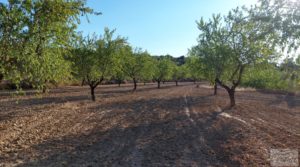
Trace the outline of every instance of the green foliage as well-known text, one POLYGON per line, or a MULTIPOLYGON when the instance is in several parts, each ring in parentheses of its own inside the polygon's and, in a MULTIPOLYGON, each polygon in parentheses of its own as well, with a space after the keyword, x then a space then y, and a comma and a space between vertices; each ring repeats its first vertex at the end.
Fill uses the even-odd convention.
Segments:
POLYGON ((85 39, 81 37, 80 41, 73 52, 74 54, 73 58, 74 64, 75 75, 80 78, 86 80, 90 84, 93 82, 98 83, 96 82, 101 82, 104 80, 109 80, 113 75, 115 71, 116 67, 116 63, 118 58, 117 54, 123 47, 126 43, 126 39, 119 36, 115 38, 113 36, 115 30, 111 31, 107 28, 104 29, 104 35, 98 38, 97 36, 88 37, 85 39))
MULTIPOLYGON (((206 70, 202 68, 202 63, 200 62, 200 58, 201 57, 197 56, 197 53, 190 50, 189 53, 189 57, 187 57, 186 64, 185 63, 186 69, 186 77, 189 78, 193 79, 195 81, 200 80, 206 78, 213 83, 215 78, 211 76, 208 75, 209 74, 208 72, 210 71, 204 71, 206 70), (206 75, 208 76, 204 77, 204 75, 206 75), (210 79, 211 78, 213 79, 210 79)), ((196 51, 196 48, 192 48, 196 51)))
POLYGON ((283 48, 283 49, 287 47, 291 52, 291 49, 297 49, 300 43, 299 42, 300 32, 299 28, 300 20, 300 5, 299 1, 283 0, 259 0, 258 6, 253 6, 249 11, 252 20, 260 23, 260 28, 265 33, 271 33, 276 35, 278 37, 273 40, 269 40, 269 42, 274 44, 283 48))
POLYGON ((267 39, 271 38, 273 34, 264 34, 257 28, 260 24, 252 20, 245 16, 245 11, 238 8, 229 12, 229 13, 224 19, 224 21, 220 15, 213 15, 212 19, 211 19, 206 22, 202 19, 198 22, 198 28, 201 32, 198 39, 198 45, 192 49, 193 53, 199 57, 199 62, 205 77, 211 82, 215 81, 224 88, 226 89, 230 97, 231 103, 231 107, 235 105, 234 93, 237 86, 240 85, 245 69, 249 66, 254 66, 259 63, 270 59, 273 52, 274 45, 269 45, 267 39))
POLYGON ((115 38, 114 37, 115 30, 110 31, 107 27, 106 29, 105 27, 104 34, 96 43, 96 55, 95 60, 97 64, 97 68, 100 75, 97 75, 104 79, 109 80, 114 73, 116 66, 115 62, 118 57, 116 56, 123 47, 127 45, 127 39, 126 39, 122 37, 118 36, 115 38))
POLYGON ((94 36, 90 36, 86 37, 79 36, 78 41, 74 44, 74 48, 72 52, 72 55, 71 60, 73 63, 72 69, 73 71, 73 76, 78 79, 81 79, 86 80, 87 75, 96 75, 94 74, 97 69, 97 65, 98 65, 95 60, 96 48, 97 48, 96 44, 97 38, 94 34, 94 36))
POLYGON ((245 70, 245 75, 241 84, 242 86, 249 87, 264 89, 274 89, 287 90, 288 88, 288 82, 282 78, 282 74, 279 69, 279 68, 272 64, 268 63, 263 63, 254 67, 250 67, 245 70))
POLYGON ((149 54, 145 54, 143 60, 143 68, 141 72, 141 76, 140 79, 144 82, 152 81, 154 74, 154 65, 155 67, 154 62, 155 62, 153 58, 149 54))
POLYGON ((225 73, 229 66, 233 65, 229 63, 234 63, 230 60, 235 60, 232 57, 231 50, 229 42, 227 42, 229 33, 227 29, 222 24, 222 19, 220 15, 213 15, 213 18, 206 23, 202 18, 198 23, 198 28, 201 32, 198 38, 198 45, 191 49, 196 57, 198 55, 198 60, 193 58, 200 63, 198 66, 203 73, 207 80, 214 84, 217 77, 218 78, 226 78, 225 73))
POLYGON ((282 79, 288 82, 288 90, 294 91, 295 90, 300 88, 299 82, 300 80, 300 65, 296 64, 298 63, 294 61, 293 58, 286 58, 283 62, 282 64, 281 62, 280 68, 282 75, 282 79))
POLYGON ((166 57, 161 57, 163 58, 156 59, 154 62, 154 74, 153 79, 159 82, 162 81, 168 80, 172 79, 172 72, 174 65, 172 60, 166 57))
POLYGON ((114 39, 114 34, 115 30, 110 31, 108 28, 105 28, 104 35, 98 38, 97 36, 88 37, 85 39, 81 37, 78 43, 76 43, 75 48, 73 52, 73 57, 72 57, 74 65, 73 69, 75 74, 74 75, 83 80, 89 85, 91 89, 92 99, 95 100, 94 94, 94 90, 102 81, 106 80, 110 80, 115 73, 118 68, 116 63, 119 57, 117 56, 120 51, 126 44, 126 39, 119 36, 114 39))
POLYGON ((178 81, 182 79, 186 78, 188 69, 186 65, 177 66, 175 63, 172 68, 173 69, 172 76, 172 77, 174 81, 178 81))
POLYGON ((210 71, 213 75, 224 83, 227 83, 233 85, 237 85, 241 78, 244 68, 249 65, 254 65, 269 58, 272 53, 272 47, 268 46, 266 40, 265 42, 266 36, 261 35, 259 30, 255 29, 256 23, 246 19, 243 15, 243 11, 236 9, 229 13, 227 17, 225 17, 225 25, 222 25, 222 21, 220 16, 213 16, 213 19, 206 23, 202 20, 198 23, 198 27, 202 33, 199 37, 199 42, 198 49, 200 58, 205 70, 203 71, 210 71))
POLYGON ((121 62, 122 66, 121 66, 124 73, 128 76, 133 79, 134 77, 136 80, 140 80, 145 69, 144 70, 146 62, 147 63, 149 55, 148 53, 143 51, 139 49, 137 49, 134 51, 132 51, 131 47, 127 46, 129 47, 124 48, 123 53, 122 61, 121 62))
POLYGON ((69 77, 70 71, 70 63, 66 61, 65 56, 69 52, 71 40, 74 40, 76 25, 78 24, 80 15, 84 14, 93 13, 93 11, 89 8, 85 7, 85 1, 77 0, 70 1, 62 0, 55 0, 51 1, 43 0, 26 0, 22 1, 8 1, 8 4, 0 3, 0 10, 0 72, 4 75, 5 79, 10 80, 14 83, 18 84, 22 81, 25 80, 29 82, 35 87, 41 89, 45 89, 47 82, 56 82, 69 77))

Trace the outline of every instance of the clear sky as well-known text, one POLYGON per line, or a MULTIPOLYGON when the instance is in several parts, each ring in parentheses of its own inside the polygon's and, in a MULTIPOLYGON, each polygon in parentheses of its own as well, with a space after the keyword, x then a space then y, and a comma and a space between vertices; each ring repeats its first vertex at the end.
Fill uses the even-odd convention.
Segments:
MULTIPOLYGON (((112 29, 116 29, 116 34, 127 37, 130 44, 135 47, 140 47, 146 50, 151 54, 156 55, 162 55, 169 54, 176 57, 183 55, 186 55, 188 48, 196 44, 196 40, 200 30, 197 29, 196 21, 203 17, 206 19, 210 18, 213 13, 227 14, 229 10, 238 6, 255 4, 257 0, 87 0, 87 5, 95 10, 104 14, 99 16, 90 15, 89 18, 90 22, 88 23, 85 16, 81 18, 81 23, 78 28, 85 35, 94 33, 98 34, 102 34, 105 27, 112 29)), ((7 2, 7 0, 0 0, 0 2, 7 2)))
POLYGON ((85 17, 82 18, 82 21, 78 28, 81 31, 85 34, 93 33, 102 34, 104 27, 107 27, 111 29, 116 29, 116 34, 126 37, 133 47, 140 47, 146 50, 153 55, 160 55, 169 54, 173 56, 178 56, 185 55, 190 47, 196 44, 196 39, 199 33, 197 28, 196 21, 203 17, 207 19, 214 13, 226 14, 229 10, 238 6, 255 4, 256 0, 87 0, 87 5, 95 10, 103 13, 103 15, 97 16, 89 16, 90 23, 87 22, 85 17))

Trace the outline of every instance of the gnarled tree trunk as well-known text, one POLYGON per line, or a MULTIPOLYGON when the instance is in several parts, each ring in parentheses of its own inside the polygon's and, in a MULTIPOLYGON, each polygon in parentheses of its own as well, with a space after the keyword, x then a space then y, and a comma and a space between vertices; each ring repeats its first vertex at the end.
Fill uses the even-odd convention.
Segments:
POLYGON ((95 93, 95 89, 104 79, 103 75, 99 80, 90 80, 87 76, 87 82, 90 87, 91 93, 92 102, 93 101, 97 100, 96 99, 95 93))
POLYGON ((234 107, 235 105, 235 89, 237 85, 235 86, 229 87, 221 82, 218 78, 217 81, 224 89, 225 87, 225 89, 227 92, 229 96, 230 100, 230 107, 234 107))
POLYGON ((157 88, 160 89, 160 82, 162 81, 158 80, 157 83, 157 85, 158 83, 157 88))
POLYGON ((235 100, 235 91, 236 87, 240 84, 242 77, 242 75, 244 71, 245 66, 240 64, 236 69, 232 75, 231 78, 232 86, 230 87, 226 85, 221 81, 217 77, 215 81, 224 88, 225 88, 229 96, 230 100, 230 107, 234 107, 236 105, 235 100), (237 78, 237 80, 232 79, 236 76, 237 78))

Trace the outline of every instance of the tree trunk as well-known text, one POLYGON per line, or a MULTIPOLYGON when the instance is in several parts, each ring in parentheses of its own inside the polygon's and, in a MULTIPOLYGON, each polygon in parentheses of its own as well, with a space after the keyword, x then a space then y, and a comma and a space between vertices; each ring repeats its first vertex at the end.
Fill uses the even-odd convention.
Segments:
POLYGON ((157 85, 158 83, 157 88, 160 89, 160 82, 162 81, 157 81, 157 85))
POLYGON ((134 90, 133 88, 134 92, 137 88, 137 82, 135 78, 133 78, 134 86, 134 90))
POLYGON ((178 86, 178 81, 176 79, 175 83, 176 81, 176 86, 178 86))
POLYGON ((146 82, 144 82, 144 87, 146 84, 146 82))
MULTIPOLYGON (((42 86, 42 92, 44 95, 47 91, 47 86, 45 82, 45 85, 42 86)), ((21 84, 20 86, 22 86, 21 84)))
POLYGON ((44 84, 42 87, 42 92, 43 94, 46 93, 48 89, 47 84, 47 83, 50 81, 46 80, 45 79, 44 84))
POLYGON ((94 92, 96 87, 95 87, 91 85, 90 84, 91 94, 92 101, 95 101, 96 97, 95 99, 95 92, 94 92))
POLYGON ((4 79, 4 75, 2 74, 0 74, 0 82, 1 84, 3 77, 4 79))
POLYGON ((224 88, 225 88, 228 93, 228 94, 230 98, 230 107, 234 107, 235 105, 235 89, 237 85, 238 84, 236 84, 231 87, 228 86, 224 84, 218 79, 216 79, 216 83, 217 83, 223 87, 224 88))
POLYGON ((84 86, 85 80, 86 79, 83 79, 81 85, 82 86, 84 86))
POLYGON ((235 105, 235 89, 228 89, 227 91, 229 95, 230 99, 230 107, 234 107, 235 105))
POLYGON ((118 86, 119 88, 121 86, 122 80, 117 80, 118 86))
POLYGON ((217 95, 217 83, 215 83, 214 86, 214 95, 217 95))
POLYGON ((196 84, 196 78, 194 81, 194 84, 196 84))
POLYGON ((45 92, 46 94, 47 89, 45 85, 42 90, 43 95, 45 92))
POLYGON ((161 81, 163 82, 164 85, 165 83, 165 81, 161 81))

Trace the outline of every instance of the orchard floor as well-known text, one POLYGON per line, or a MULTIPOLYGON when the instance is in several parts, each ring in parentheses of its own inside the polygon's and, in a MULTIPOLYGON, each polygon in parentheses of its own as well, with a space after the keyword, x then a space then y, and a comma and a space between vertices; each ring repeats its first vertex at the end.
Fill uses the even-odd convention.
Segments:
POLYGON ((176 86, 172 83, 163 84, 161 89, 156 89, 156 84, 139 85, 137 92, 132 92, 132 85, 123 85, 119 88, 115 85, 98 87, 96 93, 96 102, 90 101, 89 87, 67 87, 51 90, 49 95, 37 96, 29 92, 26 96, 19 97, 11 96, 4 91, 0 92, 0 166, 131 166, 135 167, 146 166, 180 166, 184 167, 197 166, 270 166, 269 153, 271 149, 300 149, 300 96, 249 90, 241 90, 236 93, 237 106, 232 109, 226 109, 229 102, 227 94, 223 89, 219 89, 219 95, 212 96, 213 90, 202 82, 198 88, 192 83, 180 83, 180 86, 176 86))

